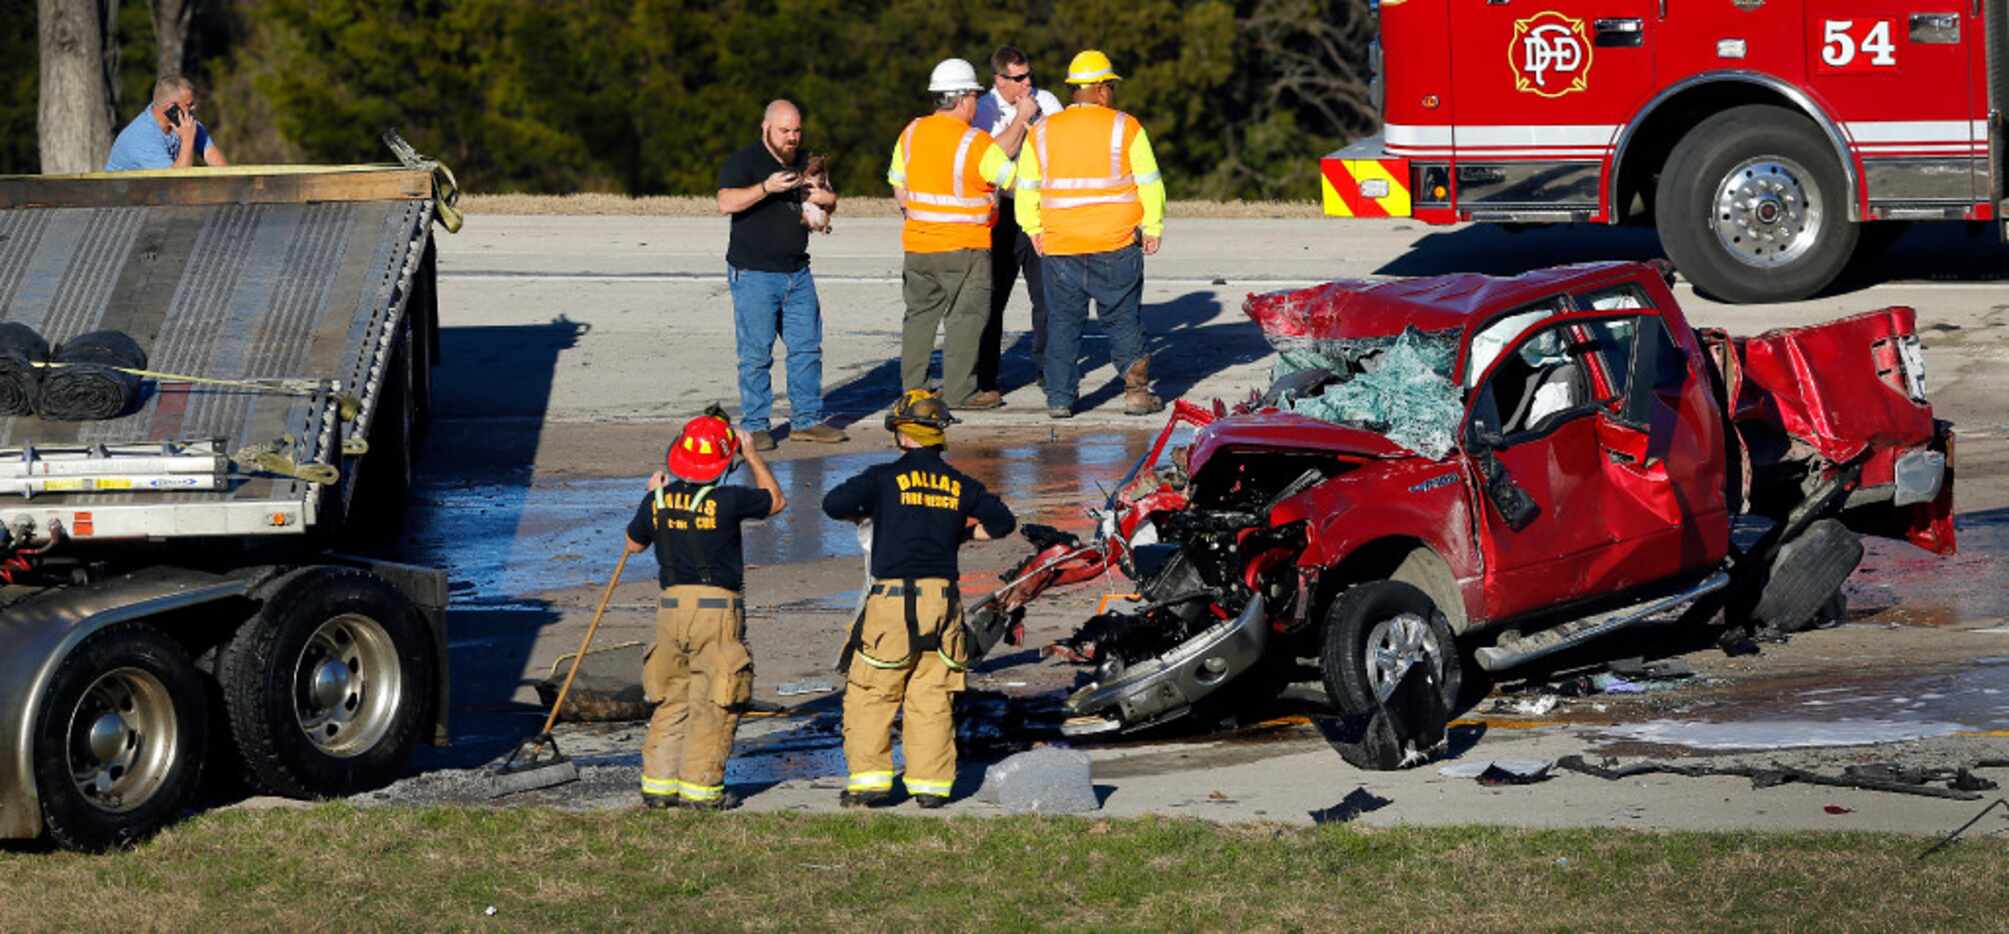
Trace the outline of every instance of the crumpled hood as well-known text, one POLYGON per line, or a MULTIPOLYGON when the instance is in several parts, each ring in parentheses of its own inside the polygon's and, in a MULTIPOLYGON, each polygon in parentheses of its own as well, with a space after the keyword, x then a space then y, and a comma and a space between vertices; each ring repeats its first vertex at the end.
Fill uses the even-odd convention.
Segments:
POLYGON ((1188 470, 1196 477, 1215 453, 1227 449, 1303 450, 1335 454, 1360 460, 1415 457, 1415 453, 1380 434, 1357 427, 1332 423, 1289 412, 1271 411, 1228 416, 1201 428, 1191 446, 1188 458, 1188 470))

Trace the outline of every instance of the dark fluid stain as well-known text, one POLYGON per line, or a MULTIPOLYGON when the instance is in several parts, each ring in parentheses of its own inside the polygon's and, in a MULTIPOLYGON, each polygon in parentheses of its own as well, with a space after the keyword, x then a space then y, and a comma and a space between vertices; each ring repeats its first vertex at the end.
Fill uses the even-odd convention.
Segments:
POLYGON ((1983 658, 1973 666, 1953 671, 1891 679, 1869 677, 1806 679, 1790 685, 1769 682, 1731 693, 1726 699, 1691 711, 1694 716, 1715 723, 1789 720, 1828 723, 1875 721, 1954 723, 1981 730, 2009 729, 2009 665, 2003 659, 1983 658))
MULTIPOLYGON (((625 526, 644 499, 646 479, 622 477, 526 483, 424 480, 415 488, 407 522, 406 558, 447 569, 456 605, 512 607, 539 591, 599 583, 623 548, 625 526)), ((1081 507, 1100 504, 1154 437, 1148 432, 1108 432, 1042 443, 987 444, 952 440, 947 457, 954 466, 975 477, 1011 505, 1021 520, 1085 530, 1090 526, 1081 507)), ((827 491, 870 466, 896 458, 891 449, 880 452, 848 453, 771 462, 771 468, 790 503, 781 515, 744 527, 745 558, 750 565, 788 564, 862 555, 855 525, 825 518, 820 505, 827 491)), ((841 593, 820 598, 834 606, 850 606, 841 593)), ((730 482, 751 483, 744 468, 733 475, 730 482)), ((978 431, 965 427, 959 437, 973 437, 978 431)))
POLYGON ((1956 515, 1958 554, 1945 558, 1893 540, 1865 536, 1865 557, 1846 585, 1852 622, 1939 627, 1999 624, 2009 617, 2009 591, 2002 582, 2009 579, 2009 508, 1956 515))

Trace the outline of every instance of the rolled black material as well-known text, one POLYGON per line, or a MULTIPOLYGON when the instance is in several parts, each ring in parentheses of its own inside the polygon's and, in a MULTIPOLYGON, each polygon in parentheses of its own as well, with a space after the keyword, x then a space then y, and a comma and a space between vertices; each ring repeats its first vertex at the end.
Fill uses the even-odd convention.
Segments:
POLYGON ((33 414, 42 374, 35 364, 49 360, 49 348, 46 340, 28 326, 17 322, 0 322, 0 416, 19 416, 33 414))
POLYGON ((139 400, 143 378, 114 368, 143 369, 148 365, 145 352, 133 338, 121 332, 97 331, 71 338, 56 348, 51 361, 63 365, 47 369, 35 409, 42 417, 55 420, 98 420, 114 418, 129 412, 139 400))

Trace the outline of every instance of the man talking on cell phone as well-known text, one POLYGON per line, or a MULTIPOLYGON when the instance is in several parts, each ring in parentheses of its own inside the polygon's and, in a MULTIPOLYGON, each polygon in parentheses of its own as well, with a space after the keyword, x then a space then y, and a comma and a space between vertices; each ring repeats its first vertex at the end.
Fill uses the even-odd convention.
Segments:
POLYGON ((155 170, 192 167, 199 156, 204 165, 223 166, 229 163, 196 116, 197 101, 193 84, 181 75, 167 75, 156 80, 151 105, 122 130, 112 145, 105 164, 105 171, 155 170))

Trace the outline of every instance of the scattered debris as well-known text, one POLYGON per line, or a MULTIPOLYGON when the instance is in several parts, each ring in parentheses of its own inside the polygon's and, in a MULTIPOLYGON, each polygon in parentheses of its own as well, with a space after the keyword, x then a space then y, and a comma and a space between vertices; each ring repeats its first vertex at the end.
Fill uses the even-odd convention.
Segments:
POLYGON ((1308 812, 1315 825, 1349 822, 1364 814, 1381 809, 1392 803, 1392 799, 1381 797, 1367 791, 1364 786, 1358 786, 1335 805, 1323 810, 1308 812))
POLYGON ((778 687, 777 692, 778 696, 792 696, 830 693, 836 689, 832 682, 825 680, 801 680, 790 682, 785 682, 778 687))
POLYGON ((1475 779, 1482 785, 1490 786, 1534 784, 1549 779, 1554 763, 1544 760, 1492 759, 1452 763, 1439 767, 1439 773, 1451 778, 1475 779))
POLYGON ((1661 720, 1599 728, 1604 734, 1657 744, 1712 750, 1757 750, 1838 746, 1864 746, 1917 739, 1953 735, 1969 728, 1953 722, 1869 719, 1829 721, 1807 720, 1763 720, 1727 722, 1661 720))
POLYGON ((2009 813, 2009 799, 1999 798, 1986 806, 1974 817, 1953 831, 1946 837, 1920 854, 1917 858, 1921 860, 1950 846, 1955 840, 1998 807, 2009 813))
POLYGON ((1044 746, 1011 756, 987 769, 983 783, 977 794, 978 800, 996 804, 1011 813, 1083 813, 1098 810, 1101 805, 1092 782, 1090 757, 1082 752, 1058 747, 1044 746))
POLYGON ((1824 806, 1824 811, 1829 814, 1834 815, 1838 815, 1854 813, 1853 809, 1843 806, 1831 804, 1824 806))
POLYGON ((1548 714, 1560 704, 1560 698, 1553 694, 1544 694, 1533 698, 1507 699, 1503 698, 1495 703, 1493 708, 1495 712, 1513 713, 1525 716, 1538 717, 1548 714))
POLYGON ((1975 779, 1967 769, 1904 769, 1892 766, 1847 768, 1841 775, 1827 775, 1776 763, 1764 768, 1749 766, 1689 766, 1650 761, 1618 766, 1617 760, 1607 758, 1602 765, 1590 765, 1582 756, 1574 755, 1557 760, 1556 767, 1612 781, 1648 774, 1670 774, 1690 777, 1713 776, 1734 776, 1750 778, 1753 789, 1762 789, 1795 782, 1809 784, 1961 800, 1979 800, 1981 795, 1953 784, 1975 779), (1947 782, 1949 787, 1935 787, 1927 782, 1947 782))

